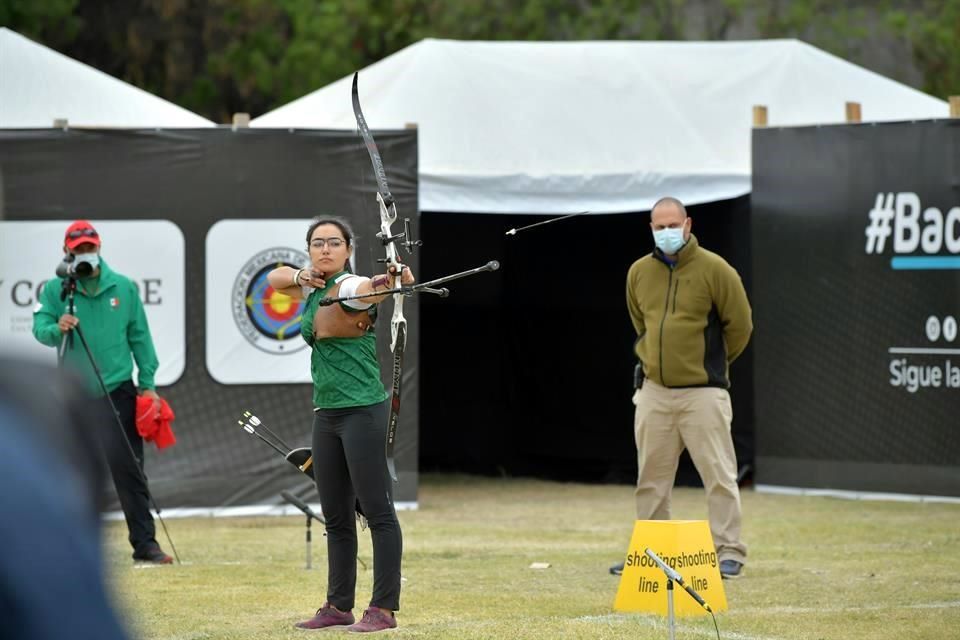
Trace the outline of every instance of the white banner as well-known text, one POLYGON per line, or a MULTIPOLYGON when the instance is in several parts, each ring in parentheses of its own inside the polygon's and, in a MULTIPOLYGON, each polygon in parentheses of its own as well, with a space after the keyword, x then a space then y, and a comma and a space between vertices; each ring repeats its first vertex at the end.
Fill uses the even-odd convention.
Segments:
POLYGON ((298 268, 308 265, 305 236, 309 221, 302 219, 271 219, 267 220, 230 219, 219 221, 210 228, 206 238, 206 362, 211 377, 223 384, 310 383, 310 351, 300 334, 300 319, 304 303, 274 291, 266 281, 267 273, 278 266, 286 265, 298 268))
MULTIPOLYGON (((90 220, 102 239, 101 255, 113 270, 132 279, 138 287, 145 308, 160 366, 154 380, 158 386, 172 385, 182 376, 185 366, 185 245, 183 233, 177 225, 168 220, 90 220)), ((0 347, 5 351, 51 363, 56 363, 56 350, 40 344, 32 335, 32 313, 44 283, 55 276, 56 267, 63 257, 63 236, 71 221, 0 221, 0 347)))

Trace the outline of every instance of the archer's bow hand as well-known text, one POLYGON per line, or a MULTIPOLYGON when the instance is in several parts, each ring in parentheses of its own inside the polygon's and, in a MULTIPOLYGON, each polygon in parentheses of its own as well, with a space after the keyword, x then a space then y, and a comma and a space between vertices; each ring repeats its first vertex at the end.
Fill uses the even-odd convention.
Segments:
POLYGON ((416 281, 409 266, 401 264, 395 266, 390 266, 388 269, 388 274, 391 281, 394 279, 397 269, 401 270, 400 284, 405 285, 413 285, 416 281))

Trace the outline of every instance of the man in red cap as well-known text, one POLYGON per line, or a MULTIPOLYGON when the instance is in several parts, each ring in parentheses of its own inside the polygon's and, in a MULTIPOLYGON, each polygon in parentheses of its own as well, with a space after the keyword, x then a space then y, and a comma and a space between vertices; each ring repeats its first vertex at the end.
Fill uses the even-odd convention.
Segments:
POLYGON ((67 340, 62 363, 80 373, 91 395, 102 396, 104 386, 119 414, 122 432, 111 415, 108 404, 98 399, 94 408, 103 414, 102 427, 97 434, 105 450, 120 502, 126 519, 134 560, 160 564, 172 564, 172 558, 162 551, 155 538, 155 524, 149 508, 149 496, 143 472, 143 441, 136 428, 135 413, 137 390, 132 381, 133 361, 137 363, 140 394, 154 399, 157 410, 160 404, 154 382, 158 362, 144 309, 136 286, 132 280, 113 271, 100 256, 101 239, 94 227, 87 220, 77 220, 68 227, 64 239, 65 269, 58 269, 58 276, 45 284, 34 312, 33 334, 40 343, 60 348, 69 333, 79 326, 90 352, 89 356, 80 340, 67 340), (74 307, 72 314, 61 293, 71 280, 75 282, 74 307))

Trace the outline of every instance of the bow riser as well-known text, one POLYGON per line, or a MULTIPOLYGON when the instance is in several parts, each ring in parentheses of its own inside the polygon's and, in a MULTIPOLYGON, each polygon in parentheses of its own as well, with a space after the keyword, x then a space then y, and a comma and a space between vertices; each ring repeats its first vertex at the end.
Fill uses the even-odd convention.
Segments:
MULTIPOLYGON (((401 270, 402 266, 399 259, 395 241, 397 237, 405 237, 405 233, 396 237, 392 236, 391 227, 397 218, 395 202, 387 206, 381 193, 377 192, 377 197, 381 219, 380 232, 378 236, 384 245, 386 256, 383 260, 389 268, 395 270, 391 288, 399 288, 401 283, 401 270)), ((394 306, 391 322, 391 351, 396 352, 398 337, 401 325, 405 331, 406 320, 403 314, 403 294, 393 294, 394 306)))

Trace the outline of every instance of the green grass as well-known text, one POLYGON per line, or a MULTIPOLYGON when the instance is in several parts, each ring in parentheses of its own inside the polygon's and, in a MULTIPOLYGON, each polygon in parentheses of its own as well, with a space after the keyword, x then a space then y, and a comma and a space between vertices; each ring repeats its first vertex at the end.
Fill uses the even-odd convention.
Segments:
MULTIPOLYGON (((667 638, 665 619, 651 615, 613 613, 612 605, 619 581, 606 568, 624 556, 633 525, 632 487, 423 475, 418 511, 399 513, 404 535, 404 578, 399 630, 379 635, 429 639, 667 638), (534 560, 552 563, 546 571, 527 568, 534 560)), ((846 501, 819 497, 787 497, 743 492, 745 542, 749 545, 749 561, 742 578, 724 583, 730 611, 718 615, 721 637, 742 640, 776 638, 857 640, 960 638, 960 504, 846 501)), ((167 523, 184 563, 174 567, 132 568, 124 524, 108 524, 106 551, 113 586, 130 629, 141 638, 161 640, 301 638, 306 634, 341 635, 336 632, 306 632, 291 628, 294 621, 309 617, 324 600, 326 551, 321 531, 314 527, 313 571, 305 571, 304 519, 300 517, 170 519, 167 523)), ((674 518, 705 519, 706 509, 702 489, 675 489, 674 518)), ((679 618, 677 638, 715 638, 710 618, 679 618)), ((360 570, 356 603, 360 609, 369 601, 373 573, 360 570)), ((371 566, 369 532, 361 532, 360 557, 371 566)))

